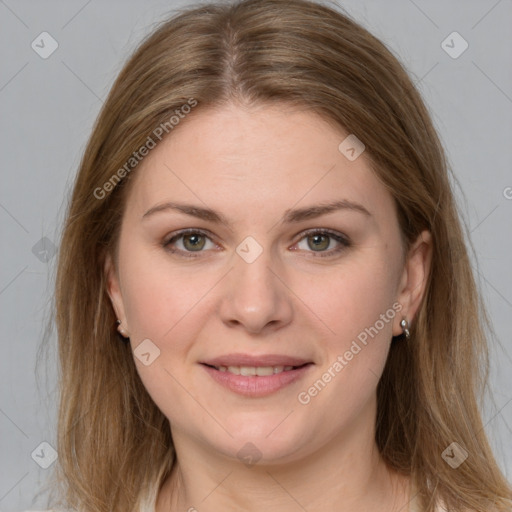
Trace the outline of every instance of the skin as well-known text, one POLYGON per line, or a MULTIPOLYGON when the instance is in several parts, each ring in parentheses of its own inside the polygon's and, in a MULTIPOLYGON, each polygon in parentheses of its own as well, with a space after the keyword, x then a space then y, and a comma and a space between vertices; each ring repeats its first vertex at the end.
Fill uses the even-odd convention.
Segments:
POLYGON ((118 262, 107 259, 105 268, 112 304, 133 349, 149 337, 161 353, 148 367, 134 358, 141 380, 156 404, 170 421, 178 462, 159 493, 156 510, 245 511, 352 510, 406 511, 409 498, 409 480, 394 473, 382 460, 375 445, 376 390, 393 336, 402 334, 401 319, 413 320, 424 294, 433 246, 428 231, 421 234, 406 254, 403 248, 393 198, 371 171, 365 153, 350 162, 337 148, 347 135, 312 112, 286 106, 228 106, 194 112, 152 151, 136 170, 121 227, 118 262), (300 356, 315 363, 304 378, 267 397, 247 398, 219 386, 198 362, 230 352, 300 356), (324 374, 362 331, 376 322, 397 301, 403 309, 305 406, 296 398, 324 374), (371 216, 347 208, 291 224, 281 222, 285 211, 342 199, 362 204, 371 216), (148 210, 169 200, 218 210, 231 226, 169 210, 141 218, 148 210), (189 237, 176 239, 173 246, 187 254, 171 253, 162 246, 176 232, 187 227, 207 231, 197 252, 189 237), (254 262, 248 264, 235 250, 248 235, 254 238, 264 250, 254 262), (349 237, 351 244, 347 248, 332 238, 322 239, 317 247, 305 229, 330 229, 349 237), (263 457, 248 468, 236 455, 248 441, 255 445, 263 457))

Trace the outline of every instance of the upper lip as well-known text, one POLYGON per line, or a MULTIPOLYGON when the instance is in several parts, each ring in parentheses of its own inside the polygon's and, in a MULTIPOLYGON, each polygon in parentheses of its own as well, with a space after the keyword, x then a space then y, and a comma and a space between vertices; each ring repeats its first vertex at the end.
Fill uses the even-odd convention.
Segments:
POLYGON ((308 363, 312 363, 312 361, 296 357, 276 354, 254 355, 246 354, 232 353, 201 361, 202 364, 207 364, 211 366, 240 366, 253 367, 276 366, 301 366, 308 363))

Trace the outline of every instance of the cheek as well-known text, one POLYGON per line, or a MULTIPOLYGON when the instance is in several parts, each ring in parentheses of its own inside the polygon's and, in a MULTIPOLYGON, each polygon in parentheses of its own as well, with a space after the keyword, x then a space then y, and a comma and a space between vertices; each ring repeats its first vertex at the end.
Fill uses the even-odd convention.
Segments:
POLYGON ((133 250, 120 262, 126 313, 131 333, 135 336, 134 341, 149 338, 159 342, 175 337, 174 334, 195 310, 200 308, 201 299, 213 285, 213 281, 208 274, 199 276, 191 267, 185 268, 170 264, 165 253, 159 248, 138 248, 134 245, 133 250))
POLYGON ((338 349, 342 349, 353 340, 358 339, 364 343, 365 333, 372 332, 372 339, 388 340, 392 334, 393 318, 398 314, 396 310, 401 307, 395 304, 396 292, 396 271, 388 265, 390 260, 381 255, 376 257, 359 258, 340 268, 339 272, 332 272, 321 288, 316 285, 311 288, 308 295, 312 302, 312 309, 318 312, 318 316, 323 319, 330 329, 332 336, 338 349))
POLYGON ((330 333, 325 339, 325 352, 323 356, 319 388, 326 382, 330 391, 318 393, 324 396, 318 402, 328 405, 329 397, 343 396, 345 406, 336 413, 343 414, 362 406, 373 394, 385 364, 391 340, 394 319, 400 314, 401 305, 395 302, 396 292, 396 269, 389 268, 390 255, 381 250, 373 252, 368 251, 365 258, 360 258, 349 263, 338 272, 333 272, 328 286, 313 288, 309 295, 313 304, 312 308, 329 328, 330 333))
POLYGON ((188 272, 168 264, 165 259, 145 249, 138 251, 134 249, 120 264, 126 313, 130 330, 130 336, 134 359, 141 381, 155 403, 174 425, 180 425, 183 420, 182 413, 187 410, 189 416, 197 414, 196 403, 187 392, 193 379, 193 365, 187 364, 191 349, 202 327, 201 320, 209 317, 204 311, 208 304, 206 299, 200 300, 213 285, 207 275, 199 277, 197 273, 188 272), (158 348, 158 356, 153 359, 152 354, 150 364, 146 365, 137 356, 137 347, 148 339, 158 348))

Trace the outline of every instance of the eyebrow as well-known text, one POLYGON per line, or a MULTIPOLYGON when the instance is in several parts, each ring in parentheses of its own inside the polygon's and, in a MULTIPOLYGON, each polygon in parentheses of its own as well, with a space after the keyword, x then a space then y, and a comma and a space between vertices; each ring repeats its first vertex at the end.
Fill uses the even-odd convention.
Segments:
MULTIPOLYGON (((297 209, 292 209, 286 210, 281 223, 297 223, 306 220, 312 219, 333 212, 343 210, 361 213, 368 217, 373 215, 361 204, 344 199, 297 209)), ((224 224, 230 227, 230 222, 220 213, 212 209, 189 204, 173 202, 167 202, 153 207, 144 213, 141 220, 144 220, 160 212, 176 211, 207 221, 224 224)))

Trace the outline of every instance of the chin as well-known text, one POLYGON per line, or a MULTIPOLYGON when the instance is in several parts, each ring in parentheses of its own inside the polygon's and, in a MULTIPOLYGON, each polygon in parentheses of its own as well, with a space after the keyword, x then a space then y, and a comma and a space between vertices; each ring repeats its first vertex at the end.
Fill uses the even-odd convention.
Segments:
POLYGON ((271 415, 267 419, 245 422, 240 420, 235 423, 225 424, 225 429, 234 436, 222 435, 222 441, 215 439, 206 440, 221 453, 230 458, 235 458, 249 466, 255 464, 262 465, 273 465, 291 462, 300 458, 312 449, 313 441, 305 432, 296 432, 294 426, 282 420, 287 416, 280 413, 279 417, 271 415))

